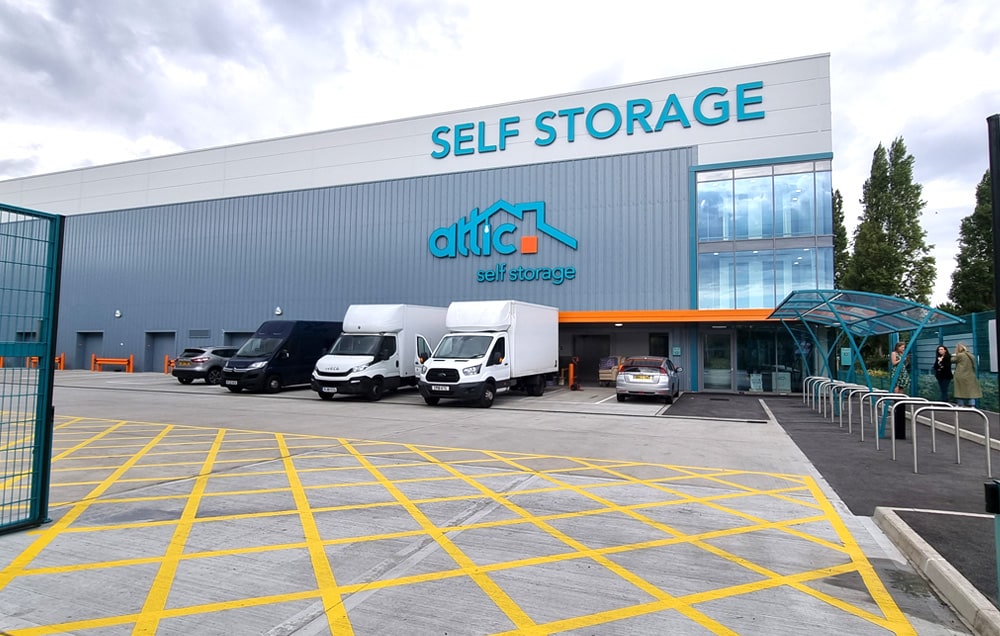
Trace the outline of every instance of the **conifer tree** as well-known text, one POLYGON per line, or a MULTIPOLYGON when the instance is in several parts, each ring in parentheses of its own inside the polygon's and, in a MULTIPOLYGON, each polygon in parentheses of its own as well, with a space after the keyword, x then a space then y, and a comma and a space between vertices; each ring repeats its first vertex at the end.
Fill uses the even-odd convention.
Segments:
POLYGON ((914 157, 908 153, 903 139, 899 137, 893 141, 888 152, 881 143, 874 152, 870 177, 864 184, 862 200, 863 211, 854 235, 854 249, 842 281, 844 288, 900 297, 923 304, 928 304, 936 271, 930 248, 925 242, 926 234, 920 224, 921 213, 926 203, 921 200, 922 186, 913 181, 914 157))
POLYGON ((972 214, 962 219, 959 234, 959 252, 956 258, 956 267, 951 276, 952 281, 949 298, 962 314, 992 310, 996 307, 994 276, 994 256, 992 222, 992 204, 991 175, 987 169, 976 189, 976 205, 972 214))
POLYGON ((850 256, 848 249, 847 231, 844 220, 843 203, 843 198, 838 188, 833 194, 833 233, 834 283, 834 288, 841 288, 841 284, 848 265, 850 256))

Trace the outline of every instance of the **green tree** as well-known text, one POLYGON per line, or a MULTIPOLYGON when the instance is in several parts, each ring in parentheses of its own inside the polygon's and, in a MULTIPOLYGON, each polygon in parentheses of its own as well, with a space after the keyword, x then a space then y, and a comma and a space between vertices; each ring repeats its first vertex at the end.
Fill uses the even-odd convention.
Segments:
POLYGON ((929 253, 932 246, 925 244, 926 233, 920 225, 920 215, 926 203, 921 200, 922 186, 913 181, 914 157, 908 153, 902 138, 897 137, 887 152, 881 143, 874 152, 870 177, 864 182, 862 199, 863 211, 854 235, 854 250, 842 279, 843 288, 901 297, 923 304, 928 304, 936 273, 934 259, 929 253))
POLYGON ((839 289, 849 263, 849 258, 847 232, 844 220, 843 203, 843 198, 838 188, 833 194, 833 233, 834 283, 834 288, 839 289))
POLYGON ((956 268, 951 275, 952 283, 948 298, 958 307, 962 314, 992 310, 996 307, 994 276, 994 259, 992 220, 992 197, 990 172, 987 170, 976 189, 976 204, 973 213, 961 220, 959 236, 959 252, 956 258, 956 268))
POLYGON ((956 316, 960 316, 964 313, 960 307, 949 301, 936 305, 936 309, 940 310, 956 316))

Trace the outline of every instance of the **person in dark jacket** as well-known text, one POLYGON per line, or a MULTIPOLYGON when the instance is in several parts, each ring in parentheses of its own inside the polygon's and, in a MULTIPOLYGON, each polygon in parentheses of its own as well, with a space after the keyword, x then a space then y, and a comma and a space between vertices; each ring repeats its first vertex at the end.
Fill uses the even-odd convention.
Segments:
POLYGON ((933 368, 934 374, 938 382, 940 391, 940 400, 943 402, 949 402, 949 389, 953 376, 951 355, 947 348, 943 345, 939 345, 937 349, 933 368))

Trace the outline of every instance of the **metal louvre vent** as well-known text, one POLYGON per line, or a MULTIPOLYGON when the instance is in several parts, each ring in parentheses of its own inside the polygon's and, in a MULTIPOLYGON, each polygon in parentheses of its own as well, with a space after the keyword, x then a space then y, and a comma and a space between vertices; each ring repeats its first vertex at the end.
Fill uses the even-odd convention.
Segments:
POLYGON ((206 339, 211 338, 211 329, 190 329, 188 336, 191 339, 206 339))

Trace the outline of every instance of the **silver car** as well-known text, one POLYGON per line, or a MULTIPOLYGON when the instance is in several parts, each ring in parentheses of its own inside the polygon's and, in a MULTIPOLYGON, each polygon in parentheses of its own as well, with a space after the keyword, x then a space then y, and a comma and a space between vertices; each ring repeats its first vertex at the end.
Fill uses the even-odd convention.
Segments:
POLYGON ((680 395, 678 374, 683 370, 675 365, 669 358, 656 356, 634 356, 623 359, 616 380, 617 401, 624 402, 628 396, 647 396, 661 398, 668 404, 672 404, 674 399, 680 395))
POLYGON ((239 347, 227 346, 209 346, 205 347, 192 347, 184 349, 174 362, 172 374, 182 384, 190 384, 196 379, 204 379, 207 384, 215 385, 220 384, 222 377, 222 369, 228 359, 234 356, 239 347))

